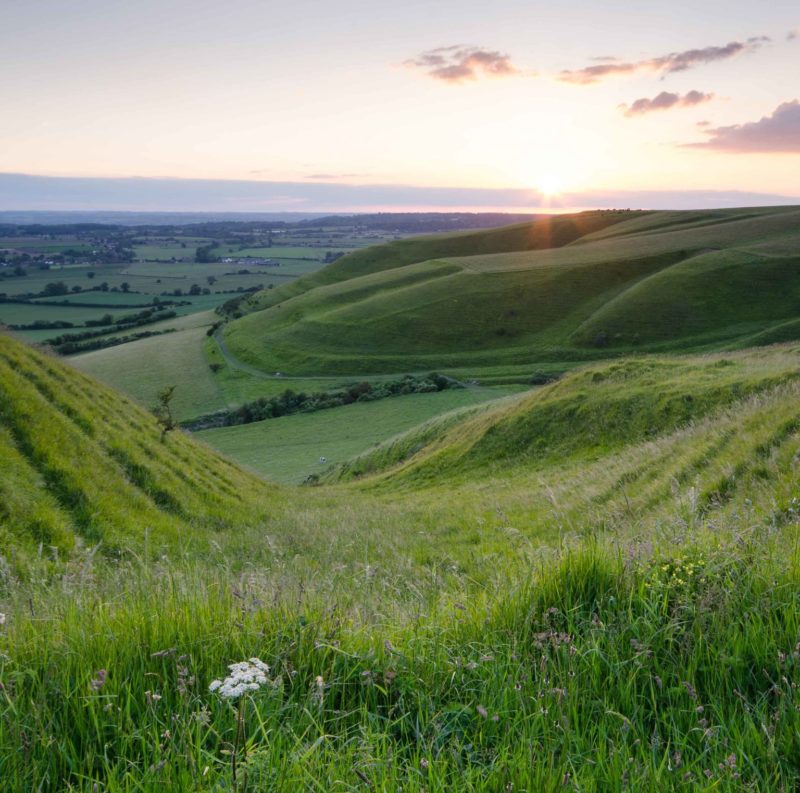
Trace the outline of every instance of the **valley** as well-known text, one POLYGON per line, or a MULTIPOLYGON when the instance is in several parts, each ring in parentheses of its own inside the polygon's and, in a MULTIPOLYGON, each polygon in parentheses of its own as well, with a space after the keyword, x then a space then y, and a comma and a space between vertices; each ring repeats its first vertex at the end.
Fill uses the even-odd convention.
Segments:
MULTIPOLYGON (((106 280, 110 289, 54 296, 0 302, 5 325, 71 322, 74 328, 11 329, 0 335, 0 772, 11 790, 681 790, 790 790, 798 782, 800 591, 798 455, 800 440, 800 209, 784 207, 676 212, 605 211, 536 217, 523 223, 359 243, 333 261, 308 260, 270 288, 192 295, 155 295, 149 281, 200 282, 230 264, 175 261, 183 249, 166 238, 131 247, 154 260, 80 265, 4 278, 3 291, 43 279, 106 280), (111 313, 97 340, 127 336, 115 321, 156 297, 176 314, 135 328, 159 334, 60 357, 43 342, 111 313), (208 687, 232 662, 256 657, 268 665, 265 686, 233 707, 208 687), (181 426, 216 416, 220 425, 189 431, 181 426)), ((251 282, 219 271, 214 287, 251 282)), ((240 256, 265 254, 255 243, 240 256)), ((258 264, 256 287, 269 268, 258 264)))

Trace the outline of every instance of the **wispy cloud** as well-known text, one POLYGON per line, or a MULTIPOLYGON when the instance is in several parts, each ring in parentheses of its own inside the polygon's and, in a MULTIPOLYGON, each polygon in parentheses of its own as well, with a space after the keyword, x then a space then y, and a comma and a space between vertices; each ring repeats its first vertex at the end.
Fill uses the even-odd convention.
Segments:
POLYGON ((717 127, 704 130, 709 140, 685 145, 689 147, 739 153, 800 153, 800 101, 795 100, 780 105, 771 115, 763 117, 758 121, 736 125, 717 127))
POLYGON ((508 77, 520 74, 520 70, 513 64, 509 55, 501 52, 480 47, 454 45, 434 49, 422 53, 417 57, 406 61, 404 65, 423 70, 429 77, 449 83, 458 83, 475 80, 480 76, 501 77, 508 77))
POLYGON ((607 78, 647 71, 665 75, 670 73, 686 71, 699 65, 728 59, 740 54, 754 52, 770 41, 767 36, 751 37, 743 42, 731 42, 723 46, 712 46, 683 51, 634 62, 616 61, 589 66, 578 70, 565 70, 558 75, 561 81, 577 84, 592 84, 607 78))
POLYGON ((704 93, 696 90, 692 90, 683 96, 677 93, 663 91, 653 98, 644 97, 636 100, 629 105, 624 104, 619 106, 627 117, 635 117, 657 111, 678 107, 690 107, 705 103, 713 99, 714 93, 704 93))

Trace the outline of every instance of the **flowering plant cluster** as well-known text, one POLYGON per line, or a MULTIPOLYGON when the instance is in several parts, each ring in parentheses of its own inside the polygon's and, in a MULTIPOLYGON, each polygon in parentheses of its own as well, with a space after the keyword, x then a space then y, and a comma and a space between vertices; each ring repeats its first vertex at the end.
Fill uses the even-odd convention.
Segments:
POLYGON ((218 693, 223 698, 233 700, 248 692, 256 691, 268 682, 269 666, 257 658, 250 658, 249 660, 229 665, 230 675, 223 680, 213 680, 209 687, 209 691, 218 693))

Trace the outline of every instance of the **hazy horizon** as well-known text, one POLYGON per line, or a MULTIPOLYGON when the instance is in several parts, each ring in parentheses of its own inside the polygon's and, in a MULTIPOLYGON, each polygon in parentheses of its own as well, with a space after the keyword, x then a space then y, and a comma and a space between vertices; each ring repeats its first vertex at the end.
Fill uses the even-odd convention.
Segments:
POLYGON ((677 190, 671 191, 589 191, 546 196, 534 190, 515 189, 423 187, 408 185, 364 185, 329 182, 308 183, 235 180, 46 177, 21 174, 0 174, 0 211, 79 212, 301 213, 320 214, 383 212, 558 212, 621 208, 664 209, 701 209, 800 204, 800 197, 744 191, 677 190))

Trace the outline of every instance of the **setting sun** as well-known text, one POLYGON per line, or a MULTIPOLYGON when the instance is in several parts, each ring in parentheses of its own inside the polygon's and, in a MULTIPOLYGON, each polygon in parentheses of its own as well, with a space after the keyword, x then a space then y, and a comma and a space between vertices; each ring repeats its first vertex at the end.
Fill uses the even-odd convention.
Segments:
POLYGON ((556 174, 549 174, 541 176, 537 181, 536 188, 544 197, 552 197, 563 192, 565 187, 563 178, 556 174))

